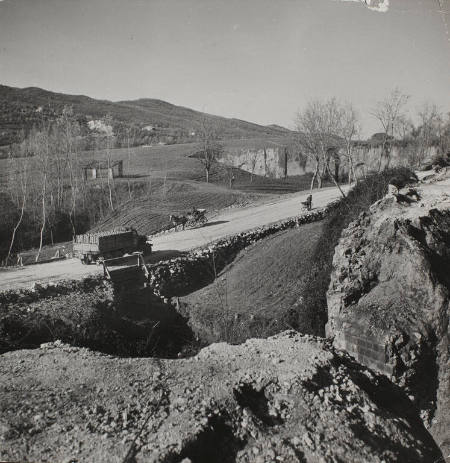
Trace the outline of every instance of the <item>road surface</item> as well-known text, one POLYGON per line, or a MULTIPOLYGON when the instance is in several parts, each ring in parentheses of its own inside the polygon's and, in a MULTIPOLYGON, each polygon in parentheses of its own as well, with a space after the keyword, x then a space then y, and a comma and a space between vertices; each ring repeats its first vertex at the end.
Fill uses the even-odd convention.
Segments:
MULTIPOLYGON (((268 203, 221 211, 203 227, 165 234, 152 238, 154 253, 150 258, 154 261, 160 254, 161 258, 172 253, 161 251, 181 252, 202 246, 212 241, 297 215, 301 212, 301 202, 306 200, 308 192, 300 192, 282 196, 268 203)), ((83 265, 77 258, 53 262, 26 266, 21 268, 7 269, 0 269, 0 291, 22 287, 29 288, 36 282, 41 283, 66 279, 81 279, 90 275, 103 274, 103 267, 94 265, 83 265)), ((334 186, 313 193, 313 208, 323 207, 340 196, 339 192, 334 186)))

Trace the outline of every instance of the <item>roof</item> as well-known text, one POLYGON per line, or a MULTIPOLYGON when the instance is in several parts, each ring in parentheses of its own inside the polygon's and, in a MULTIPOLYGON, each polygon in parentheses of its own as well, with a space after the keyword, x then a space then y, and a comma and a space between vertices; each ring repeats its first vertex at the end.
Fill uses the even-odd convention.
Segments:
POLYGON ((124 162, 123 161, 123 160, 112 161, 102 160, 93 160, 83 165, 83 168, 86 169, 92 168, 103 169, 112 168, 124 162))

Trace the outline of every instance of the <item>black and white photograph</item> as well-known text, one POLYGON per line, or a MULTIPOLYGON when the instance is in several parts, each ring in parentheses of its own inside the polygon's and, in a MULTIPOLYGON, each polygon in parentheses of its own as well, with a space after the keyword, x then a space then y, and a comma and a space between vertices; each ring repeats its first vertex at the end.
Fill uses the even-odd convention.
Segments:
POLYGON ((0 463, 450 463, 450 0, 0 0, 0 463))

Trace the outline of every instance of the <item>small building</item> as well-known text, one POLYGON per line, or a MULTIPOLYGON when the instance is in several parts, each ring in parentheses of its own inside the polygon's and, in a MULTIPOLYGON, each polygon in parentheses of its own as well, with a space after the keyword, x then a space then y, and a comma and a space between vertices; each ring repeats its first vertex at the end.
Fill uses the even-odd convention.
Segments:
POLYGON ((83 177, 85 180, 101 178, 108 178, 112 179, 114 178, 123 177, 123 160, 113 161, 102 160, 100 161, 92 161, 82 167, 83 171, 83 177))

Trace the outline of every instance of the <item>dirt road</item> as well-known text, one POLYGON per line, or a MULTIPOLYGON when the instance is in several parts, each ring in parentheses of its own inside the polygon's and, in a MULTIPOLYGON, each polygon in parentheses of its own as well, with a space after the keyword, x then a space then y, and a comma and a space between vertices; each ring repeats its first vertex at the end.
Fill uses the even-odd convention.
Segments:
MULTIPOLYGON (((208 222, 204 227, 177 232, 156 237, 152 240, 155 250, 175 250, 184 251, 198 247, 212 241, 250 229, 256 228, 264 225, 298 215, 301 211, 301 202, 306 199, 308 193, 302 192, 283 196, 272 202, 261 205, 223 211, 208 222)), ((313 194, 313 208, 322 207, 340 196, 339 190, 331 186, 313 194)))
MULTIPOLYGON (((305 200, 308 193, 302 192, 285 195, 269 203, 241 208, 222 211, 213 218, 204 227, 166 234, 152 239, 156 257, 160 251, 186 251, 206 244, 217 239, 298 215, 301 209, 301 201, 305 200)), ((82 265, 78 258, 48 263, 32 265, 17 269, 0 270, 0 291, 10 289, 22 287, 30 287, 36 282, 40 283, 52 280, 73 279, 80 279, 90 275, 101 274, 103 270, 102 266, 82 265)), ((329 187, 313 194, 313 208, 321 207, 338 198, 340 194, 336 188, 329 187)))

